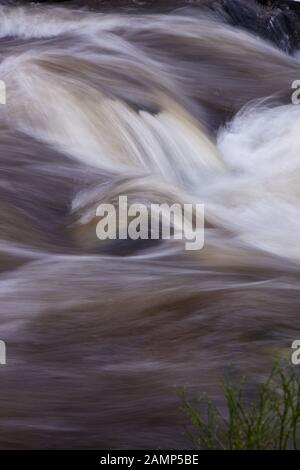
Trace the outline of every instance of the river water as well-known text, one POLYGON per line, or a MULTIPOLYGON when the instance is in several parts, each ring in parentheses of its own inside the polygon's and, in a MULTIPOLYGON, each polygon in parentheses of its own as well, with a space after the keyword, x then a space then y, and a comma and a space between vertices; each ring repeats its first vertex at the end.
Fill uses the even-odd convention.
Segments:
POLYGON ((6 105, 0 105, 0 313, 0 337, 7 344, 7 364, 0 367, 0 448, 186 448, 190 444, 184 432, 185 418, 179 410, 178 388, 185 386, 192 393, 206 392, 222 406, 221 381, 226 375, 236 378, 244 374, 259 380, 267 372, 275 357, 289 356, 292 341, 299 338, 300 220, 300 107, 291 104, 292 82, 300 79, 300 61, 265 39, 223 21, 219 16, 202 8, 160 12, 135 9, 89 11, 85 9, 37 5, 0 6, 0 79, 6 83, 6 105), (205 204, 205 245, 201 251, 186 251, 181 241, 136 242, 123 240, 101 241, 96 238, 96 208, 100 202, 114 202, 125 193, 131 203, 198 202, 205 204))

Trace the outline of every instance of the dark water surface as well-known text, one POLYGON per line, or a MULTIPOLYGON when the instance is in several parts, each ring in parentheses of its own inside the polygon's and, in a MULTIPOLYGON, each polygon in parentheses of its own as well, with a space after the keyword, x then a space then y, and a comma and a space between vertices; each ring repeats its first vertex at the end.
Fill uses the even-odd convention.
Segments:
MULTIPOLYGON (((268 26, 275 13, 244 2, 217 2, 214 7, 145 9, 142 5, 117 8, 116 1, 110 9, 98 7, 98 11, 44 5, 0 6, 0 77, 7 86, 7 105, 0 105, 0 337, 7 343, 7 365, 0 368, 0 448, 185 448, 190 444, 184 434, 185 419, 179 411, 178 387, 187 386, 191 392, 207 392, 221 404, 220 382, 224 374, 262 378, 277 355, 289 356, 291 342, 299 337, 300 223, 299 189, 300 179, 300 108, 291 104, 291 83, 300 79, 300 65, 297 55, 297 35, 268 26), (121 241, 100 242, 96 237, 96 206, 101 202, 112 202, 125 193, 131 202, 204 202, 206 217, 205 246, 202 251, 188 252, 180 241, 144 243, 121 241), (249 14, 256 19, 248 25, 249 14)), ((295 13, 284 11, 283 23, 295 13)))

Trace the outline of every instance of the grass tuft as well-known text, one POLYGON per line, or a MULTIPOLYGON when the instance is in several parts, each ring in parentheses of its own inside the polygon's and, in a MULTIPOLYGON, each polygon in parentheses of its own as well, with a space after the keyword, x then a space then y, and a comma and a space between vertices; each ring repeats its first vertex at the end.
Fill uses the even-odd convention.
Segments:
POLYGON ((207 396, 203 395, 198 399, 189 399, 185 391, 181 391, 182 409, 189 418, 193 430, 189 433, 195 449, 253 450, 273 449, 284 450, 298 448, 300 439, 300 383, 299 376, 294 368, 281 366, 277 363, 273 368, 268 378, 262 383, 256 386, 255 400, 245 400, 245 392, 244 381, 237 386, 229 382, 224 383, 223 389, 226 406, 225 417, 221 412, 207 396))

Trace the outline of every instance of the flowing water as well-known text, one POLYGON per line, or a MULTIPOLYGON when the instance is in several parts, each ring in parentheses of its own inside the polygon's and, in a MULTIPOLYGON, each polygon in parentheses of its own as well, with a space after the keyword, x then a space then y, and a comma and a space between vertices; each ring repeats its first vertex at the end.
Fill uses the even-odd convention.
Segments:
POLYGON ((0 366, 0 448, 184 448, 190 445, 184 433, 185 418, 179 410, 178 387, 187 386, 191 393, 206 392, 222 404, 220 384, 223 375, 262 377, 277 355, 289 355, 291 342, 299 337, 300 235, 300 107, 291 104, 291 83, 300 78, 300 61, 259 36, 228 24, 217 15, 204 9, 178 9, 174 12, 104 11, 29 5, 21 7, 0 6, 0 79, 6 82, 7 104, 0 106, 0 312, 0 338, 7 343, 7 366, 0 366), (131 202, 197 202, 205 204, 205 245, 202 251, 186 251, 181 241, 101 241, 96 238, 96 206, 101 202, 114 202, 124 193, 131 202))

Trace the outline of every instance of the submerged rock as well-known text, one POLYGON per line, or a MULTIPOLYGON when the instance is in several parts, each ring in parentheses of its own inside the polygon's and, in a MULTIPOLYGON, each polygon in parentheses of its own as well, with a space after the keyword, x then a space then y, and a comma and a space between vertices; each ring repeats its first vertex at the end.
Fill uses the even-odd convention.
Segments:
POLYGON ((300 3, 293 1, 282 1, 280 2, 267 0, 258 2, 251 2, 240 0, 225 0, 220 2, 216 2, 211 6, 216 11, 229 23, 235 26, 242 27, 249 31, 257 34, 266 39, 271 41, 278 47, 286 52, 291 53, 300 47, 300 3))

